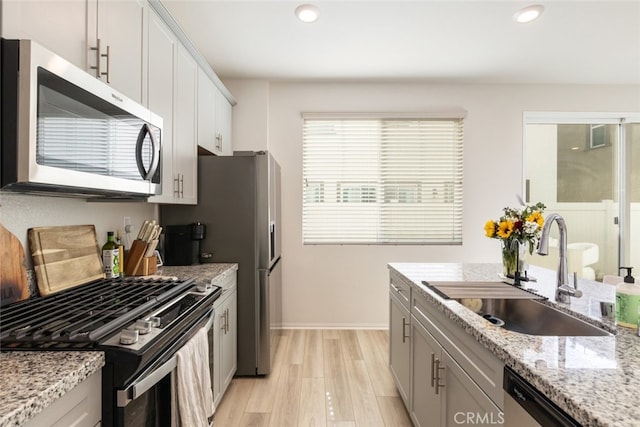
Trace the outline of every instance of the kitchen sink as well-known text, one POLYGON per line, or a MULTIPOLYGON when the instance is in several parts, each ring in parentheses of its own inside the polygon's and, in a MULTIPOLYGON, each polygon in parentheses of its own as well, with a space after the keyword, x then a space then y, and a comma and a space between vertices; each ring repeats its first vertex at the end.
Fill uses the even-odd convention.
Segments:
POLYGON ((612 335, 606 331, 559 310, 531 299, 495 299, 461 298, 456 300, 490 322, 511 331, 532 335, 555 336, 607 336, 612 335))

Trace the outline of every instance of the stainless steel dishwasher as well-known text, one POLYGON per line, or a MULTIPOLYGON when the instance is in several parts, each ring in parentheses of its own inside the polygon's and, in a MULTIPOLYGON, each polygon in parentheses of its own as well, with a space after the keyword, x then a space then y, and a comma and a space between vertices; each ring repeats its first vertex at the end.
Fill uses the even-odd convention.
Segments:
POLYGON ((569 427, 581 425, 538 390, 510 368, 505 366, 504 371, 503 388, 506 392, 504 406, 504 414, 505 426, 516 425, 520 427, 526 427, 540 425, 545 427, 556 426, 569 427))

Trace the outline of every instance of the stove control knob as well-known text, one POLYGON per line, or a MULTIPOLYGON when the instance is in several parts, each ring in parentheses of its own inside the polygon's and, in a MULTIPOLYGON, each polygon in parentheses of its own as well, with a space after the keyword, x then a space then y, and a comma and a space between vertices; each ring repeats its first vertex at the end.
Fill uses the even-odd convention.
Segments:
POLYGON ((136 330, 142 335, 149 333, 151 329, 152 324, 151 321, 143 320, 138 320, 135 322, 134 329, 136 330))
POLYGON ((138 340, 139 333, 138 330, 135 330, 123 329, 120 335, 120 343, 126 345, 130 345, 135 344, 138 340))
POLYGON ((149 318, 150 323, 151 321, 151 326, 154 327, 159 327, 161 324, 161 318, 159 317, 153 316, 149 318))

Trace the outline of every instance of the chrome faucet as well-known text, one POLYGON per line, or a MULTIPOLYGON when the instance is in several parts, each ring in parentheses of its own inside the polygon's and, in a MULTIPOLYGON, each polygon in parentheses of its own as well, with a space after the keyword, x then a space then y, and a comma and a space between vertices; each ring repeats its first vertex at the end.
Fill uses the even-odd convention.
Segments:
POLYGON ((567 263, 567 231, 564 219, 558 213, 552 213, 545 218, 545 223, 542 230, 539 242, 537 253, 544 256, 548 255, 549 237, 549 233, 553 222, 557 222, 560 234, 559 249, 559 264, 557 274, 557 286, 555 294, 555 298, 557 302, 566 303, 571 303, 570 297, 573 296, 578 298, 582 296, 582 291, 577 289, 577 283, 575 274, 574 276, 574 287, 569 286, 569 279, 567 263))

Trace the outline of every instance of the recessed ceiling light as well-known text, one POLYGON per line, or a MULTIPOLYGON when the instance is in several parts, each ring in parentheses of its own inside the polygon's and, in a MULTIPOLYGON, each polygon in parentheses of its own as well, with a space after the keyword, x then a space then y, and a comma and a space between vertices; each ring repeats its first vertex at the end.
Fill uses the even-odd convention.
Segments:
POLYGON ((310 23, 314 22, 318 19, 320 11, 318 7, 314 5, 310 4, 305 4, 298 6, 295 10, 295 15, 302 21, 306 23, 310 23))
POLYGON ((542 13, 545 8, 541 5, 531 5, 520 10, 516 12, 513 16, 514 20, 519 23, 527 23, 532 21, 538 18, 542 13))

